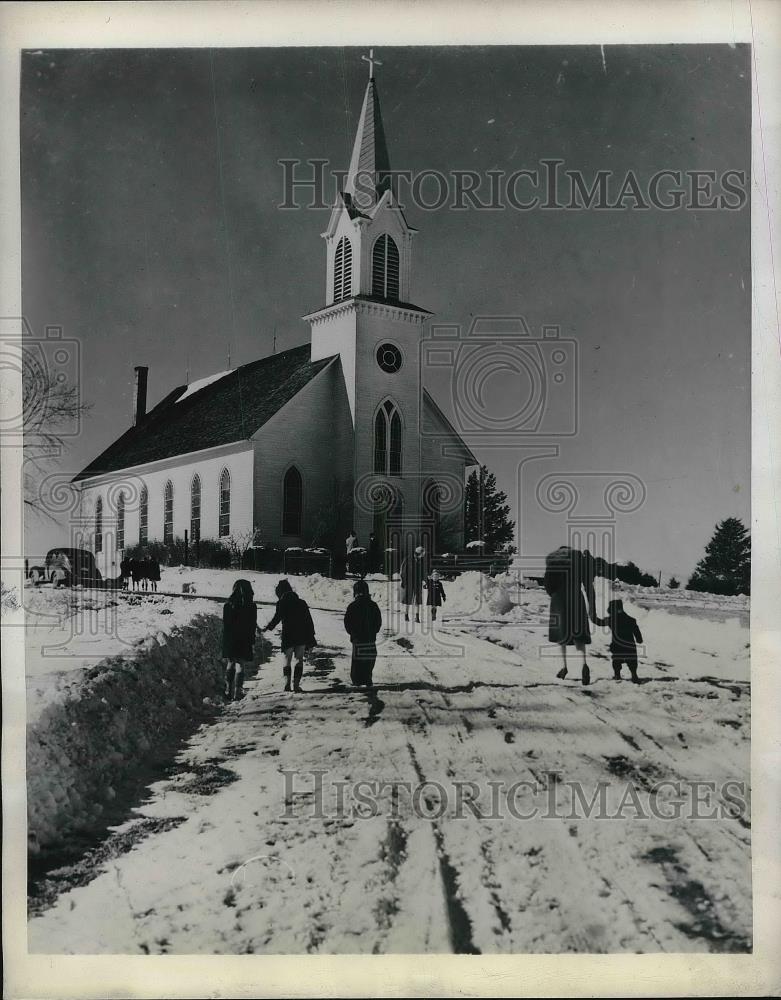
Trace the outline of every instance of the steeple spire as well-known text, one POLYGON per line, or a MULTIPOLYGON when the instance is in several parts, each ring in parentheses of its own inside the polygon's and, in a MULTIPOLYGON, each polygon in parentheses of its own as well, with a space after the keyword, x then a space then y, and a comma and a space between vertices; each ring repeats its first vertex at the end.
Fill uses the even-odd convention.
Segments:
POLYGON ((370 76, 367 85, 345 185, 345 195, 349 196, 348 205, 365 213, 375 206, 385 191, 391 188, 390 166, 373 67, 380 64, 373 56, 373 50, 370 50, 370 57, 361 57, 370 63, 370 76))

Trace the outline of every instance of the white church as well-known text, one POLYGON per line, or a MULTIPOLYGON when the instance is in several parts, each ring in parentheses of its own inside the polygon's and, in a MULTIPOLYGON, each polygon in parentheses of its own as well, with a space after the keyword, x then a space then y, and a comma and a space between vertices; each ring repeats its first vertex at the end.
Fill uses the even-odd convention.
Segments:
POLYGON ((322 236, 326 246, 325 305, 303 318, 310 325, 309 343, 176 388, 147 410, 147 368, 136 367, 133 425, 72 480, 80 492, 80 519, 103 575, 116 575, 123 549, 154 540, 170 543, 177 537, 222 539, 254 533, 257 544, 283 548, 335 544, 353 528, 363 546, 373 530, 383 546, 400 543, 399 531, 424 541, 430 550, 459 550, 464 544, 462 484, 477 460, 422 383, 420 344, 431 313, 412 302, 414 228, 409 226, 395 196, 372 62, 346 181, 322 236))

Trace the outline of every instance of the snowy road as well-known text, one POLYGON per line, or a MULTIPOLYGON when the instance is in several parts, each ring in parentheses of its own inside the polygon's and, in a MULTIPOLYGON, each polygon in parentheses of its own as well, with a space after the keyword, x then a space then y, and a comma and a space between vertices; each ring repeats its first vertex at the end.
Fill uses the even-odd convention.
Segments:
POLYGON ((506 625, 486 626, 488 638, 475 638, 473 627, 450 620, 433 636, 424 625, 386 634, 375 672, 376 692, 357 692, 349 686, 349 654, 339 614, 320 611, 314 615, 320 647, 304 678, 305 693, 297 696, 281 692, 281 670, 276 659, 248 683, 246 698, 196 733, 180 757, 180 771, 153 786, 148 800, 102 849, 97 863, 65 875, 57 902, 29 922, 30 951, 92 953, 264 953, 738 951, 750 948, 751 923, 749 814, 691 819, 691 795, 684 797, 682 818, 637 818, 632 801, 617 819, 572 812, 571 784, 577 781, 589 801, 603 782, 610 798, 609 816, 630 785, 643 804, 658 781, 716 782, 715 803, 725 805, 724 782, 749 782, 749 686, 746 680, 709 677, 698 668, 661 661, 640 670, 647 684, 615 683, 601 647, 593 646, 591 688, 555 680, 555 662, 540 656, 532 631, 506 625), (378 783, 363 787, 368 819, 355 815, 355 781, 378 783), (514 650, 499 646, 506 632, 514 650))

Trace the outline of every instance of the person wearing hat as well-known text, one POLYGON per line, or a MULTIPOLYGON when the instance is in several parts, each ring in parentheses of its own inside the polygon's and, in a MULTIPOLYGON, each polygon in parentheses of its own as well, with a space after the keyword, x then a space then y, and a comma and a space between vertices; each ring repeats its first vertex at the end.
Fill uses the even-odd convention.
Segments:
POLYGON ((368 584, 363 580, 358 580, 353 587, 354 599, 347 608, 344 618, 344 624, 352 642, 351 682, 357 686, 372 687, 372 675, 377 656, 376 637, 382 626, 382 618, 380 608, 370 596, 368 584))
POLYGON ((410 608, 415 605, 415 621, 420 623, 420 612, 424 582, 428 577, 430 570, 430 561, 425 549, 422 545, 418 545, 412 554, 405 557, 400 566, 401 591, 400 596, 401 602, 405 607, 404 621, 409 621, 410 608))
POLYGON ((438 571, 434 568, 426 581, 427 593, 426 605, 431 608, 431 620, 436 622, 437 616, 437 608, 441 606, 446 599, 444 589, 438 571))

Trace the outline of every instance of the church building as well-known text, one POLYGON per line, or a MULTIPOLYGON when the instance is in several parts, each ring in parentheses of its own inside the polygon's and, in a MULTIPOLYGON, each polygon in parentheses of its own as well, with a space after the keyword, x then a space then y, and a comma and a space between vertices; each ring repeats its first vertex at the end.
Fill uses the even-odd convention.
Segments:
POLYGON ((309 343, 175 388, 150 410, 146 407, 147 368, 136 367, 133 425, 73 479, 80 491, 81 521, 102 573, 115 576, 123 549, 157 539, 167 544, 188 532, 189 540, 255 536, 256 544, 278 547, 340 546, 351 527, 363 546, 373 530, 383 546, 404 544, 402 536, 424 542, 430 550, 457 551, 463 547, 463 487, 468 469, 478 462, 423 384, 420 345, 431 313, 413 302, 413 245, 416 232, 407 222, 395 196, 372 62, 348 173, 325 232, 325 305, 304 317, 310 328, 309 343))

